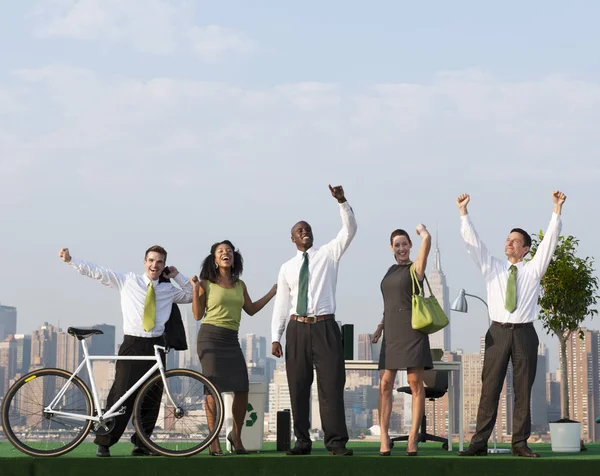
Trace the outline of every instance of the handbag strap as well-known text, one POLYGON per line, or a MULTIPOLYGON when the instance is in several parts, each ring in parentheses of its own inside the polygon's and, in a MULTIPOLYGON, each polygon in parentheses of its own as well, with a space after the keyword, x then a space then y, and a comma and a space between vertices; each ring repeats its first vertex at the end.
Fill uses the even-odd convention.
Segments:
MULTIPOLYGON (((415 269, 414 268, 414 262, 410 267, 410 271, 412 283, 412 290, 413 296, 415 293, 415 284, 416 282, 417 286, 419 292, 417 293, 424 296, 424 290, 422 289, 420 284, 417 278, 415 269)), ((431 288, 427 279, 426 275, 424 275, 424 281, 426 282, 430 295, 433 296, 433 294, 431 288)))

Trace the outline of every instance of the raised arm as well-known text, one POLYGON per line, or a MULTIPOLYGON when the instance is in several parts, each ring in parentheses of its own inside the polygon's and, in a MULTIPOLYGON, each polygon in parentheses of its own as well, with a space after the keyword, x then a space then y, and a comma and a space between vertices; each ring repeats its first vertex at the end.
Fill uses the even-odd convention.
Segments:
POLYGON ((173 266, 169 266, 165 268, 165 277, 168 279, 173 279, 177 283, 180 288, 173 287, 174 293, 173 299, 175 303, 184 304, 191 303, 193 298, 193 286, 191 280, 189 280, 173 266))
POLYGON ((460 194, 456 201, 461 217, 461 234, 467 248, 468 253, 472 258, 483 274, 485 274, 491 269, 493 260, 494 259, 483 242, 480 239, 468 214, 467 207, 471 197, 467 194, 460 194))
POLYGON ((336 237, 326 245, 329 252, 334 260, 335 261, 339 260, 346 250, 355 236, 357 229, 357 225, 353 210, 348 203, 342 186, 331 187, 331 185, 329 185, 330 192, 340 205, 340 213, 342 221, 342 228, 336 237))
POLYGON ((540 278, 545 274, 556 248, 562 227, 562 222, 561 217, 562 207, 566 199, 566 195, 559 191, 552 192, 553 208, 553 214, 545 234, 537 249, 535 256, 531 259, 530 264, 536 272, 540 278))
POLYGON ((273 310, 271 327, 272 337, 272 354, 277 357, 282 357, 283 353, 280 343, 285 328, 286 322, 289 317, 290 303, 290 287, 285 277, 284 266, 282 266, 279 273, 278 278, 274 306, 273 310))
POLYGON ((113 287, 120 290, 124 285, 126 279, 125 275, 97 265, 81 260, 73 258, 71 256, 68 248, 62 248, 59 252, 59 257, 65 262, 69 264, 81 274, 83 275, 99 281, 106 286, 113 287))
POLYGON ((417 257, 416 261, 414 263, 414 268, 417 276, 420 281, 424 278, 427 261, 428 257, 431 247, 431 236, 423 224, 419 224, 416 228, 416 233, 421 237, 422 241, 417 257))
POLYGON ((206 310, 206 282, 198 280, 198 276, 193 276, 190 281, 192 289, 192 310, 195 320, 199 321, 204 317, 206 310))
POLYGON ((277 289, 277 284, 273 285, 269 292, 257 301, 255 302, 252 301, 248 293, 246 284, 243 281, 242 283, 244 295, 244 302, 243 309, 248 315, 252 316, 262 310, 265 305, 276 295, 277 289))

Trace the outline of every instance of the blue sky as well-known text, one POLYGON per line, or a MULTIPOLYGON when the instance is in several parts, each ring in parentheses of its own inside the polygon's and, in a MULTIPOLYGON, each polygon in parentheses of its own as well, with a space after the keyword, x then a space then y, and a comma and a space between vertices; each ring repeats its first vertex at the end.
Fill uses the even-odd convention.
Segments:
MULTIPOLYGON (((483 296, 483 285, 460 240, 455 198, 460 192, 472 193, 471 216, 489 248, 501 257, 506 234, 514 225, 535 232, 546 227, 552 211, 550 193, 557 188, 567 193, 563 233, 580 237, 582 255, 597 256, 596 189, 599 177, 600 69, 597 52, 600 5, 596 2, 450 2, 352 1, 342 2, 107 0, 2 1, 0 20, 0 210, 3 226, 0 248, 10 273, 0 276, 0 303, 19 307, 20 332, 29 332, 45 320, 68 325, 106 322, 121 325, 117 294, 73 273, 56 258, 59 247, 69 246, 73 255, 124 271, 143 270, 140 256, 148 246, 161 242, 169 251, 169 261, 191 277, 215 240, 230 239, 243 251, 247 266, 245 279, 254 298, 269 290, 281 264, 295 252, 288 237, 290 225, 303 218, 312 223, 318 244, 327 241, 339 230, 339 215, 326 185, 342 183, 357 214, 359 232, 339 271, 338 317, 356 325, 356 334, 373 330, 381 314, 379 283, 392 258, 387 243, 390 231, 400 226, 412 231, 420 221, 439 232, 443 264, 452 296, 462 287, 483 296)), ((469 315, 452 316, 453 346, 476 352, 487 321, 475 303, 469 315)), ((243 323, 241 331, 268 335, 271 306, 243 323)), ((555 355, 557 344, 543 337, 555 355)))

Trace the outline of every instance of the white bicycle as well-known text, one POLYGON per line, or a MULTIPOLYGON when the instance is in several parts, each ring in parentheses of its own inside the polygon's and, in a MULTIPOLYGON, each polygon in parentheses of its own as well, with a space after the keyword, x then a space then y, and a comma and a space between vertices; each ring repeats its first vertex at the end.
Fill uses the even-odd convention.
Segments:
POLYGON ((155 345, 155 356, 89 356, 85 339, 102 331, 94 329, 69 328, 68 333, 81 341, 84 359, 74 372, 53 368, 32 371, 17 381, 6 394, 1 409, 2 424, 5 435, 16 448, 31 456, 60 456, 72 450, 84 441, 90 430, 98 435, 107 434, 114 426, 115 418, 125 412, 124 402, 141 386, 133 408, 133 422, 138 435, 148 449, 164 456, 190 456, 207 448, 220 432, 224 418, 223 400, 215 386, 200 373, 186 369, 165 370, 161 358, 162 353, 169 353, 167 348, 155 345), (91 361, 108 361, 112 360, 156 361, 154 365, 109 409, 102 409, 92 371, 91 361), (159 416, 151 435, 147 435, 144 429, 144 415, 159 416), (214 414, 206 414, 206 398, 210 394, 216 403, 214 414), (85 366, 92 392, 78 374, 85 366))

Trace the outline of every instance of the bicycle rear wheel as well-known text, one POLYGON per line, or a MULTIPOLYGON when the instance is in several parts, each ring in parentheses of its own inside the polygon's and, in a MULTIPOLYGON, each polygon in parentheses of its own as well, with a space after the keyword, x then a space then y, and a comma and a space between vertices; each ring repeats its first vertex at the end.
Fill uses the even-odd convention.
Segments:
POLYGON ((220 432, 224 418, 224 405, 220 394, 212 383, 198 372, 182 369, 166 370, 166 389, 159 373, 144 385, 137 396, 134 407, 134 422, 137 433, 148 448, 163 456, 190 456, 207 448, 220 432), (214 413, 207 413, 207 401, 210 397, 215 401, 214 413), (169 398, 168 393, 174 401, 169 398))
MULTIPOLYGON (((92 425, 92 421, 46 412, 45 408, 51 403, 72 376, 71 372, 59 369, 42 369, 31 372, 20 379, 11 387, 5 396, 2 406, 1 415, 3 429, 7 438, 17 449, 31 456, 59 456, 72 450, 85 439, 92 425)), ((91 395, 86 385, 77 377, 73 377, 64 394, 53 406, 53 410, 84 416, 92 416, 93 407, 91 395)))

